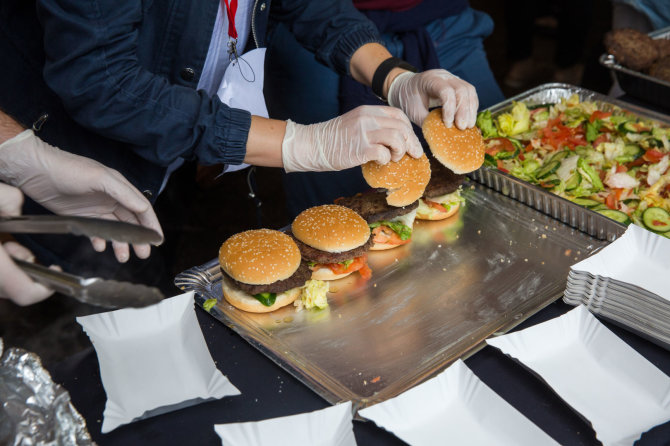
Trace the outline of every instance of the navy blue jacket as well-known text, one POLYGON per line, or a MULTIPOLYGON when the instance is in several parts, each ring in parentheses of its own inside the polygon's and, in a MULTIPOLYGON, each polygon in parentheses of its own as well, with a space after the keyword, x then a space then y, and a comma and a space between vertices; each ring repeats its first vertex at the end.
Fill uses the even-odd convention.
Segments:
MULTIPOLYGON (((55 108, 62 107, 73 121, 66 132, 86 131, 106 141, 102 148, 95 146, 96 139, 91 140, 94 147, 70 147, 67 135, 60 135, 62 148, 100 160, 118 169, 142 190, 156 194, 167 165, 177 158, 196 159, 202 164, 242 163, 251 119, 248 112, 230 108, 196 89, 210 41, 218 4, 218 0, 90 0, 37 0, 37 11, 44 33, 44 78, 52 96, 54 92, 60 102, 55 108)), ((347 73, 350 58, 355 50, 365 43, 380 41, 375 26, 354 9, 350 1, 328 0, 273 0, 255 0, 252 16, 252 34, 249 45, 264 47, 267 24, 273 21, 285 23, 301 44, 315 53, 317 59, 340 73, 347 73)), ((13 70, 13 64, 5 58, 7 70, 13 70)), ((1 89, 28 87, 14 84, 1 89)), ((16 105, 5 106, 4 99, 0 106, 6 110, 16 105)), ((22 83, 18 74, 11 82, 22 83)), ((62 110, 57 110, 54 119, 58 120, 62 110)), ((15 44, 20 50, 25 42, 15 44)), ((39 115, 35 107, 32 116, 39 115)))

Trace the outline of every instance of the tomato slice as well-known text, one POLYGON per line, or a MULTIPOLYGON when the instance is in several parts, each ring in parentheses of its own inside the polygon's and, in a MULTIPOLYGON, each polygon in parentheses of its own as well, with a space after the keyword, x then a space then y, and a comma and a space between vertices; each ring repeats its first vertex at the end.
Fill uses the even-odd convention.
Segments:
POLYGON ((411 238, 409 238, 406 240, 402 240, 395 231, 391 230, 388 226, 381 225, 373 229, 372 233, 373 237, 373 242, 376 243, 383 244, 402 245, 410 242, 411 238))
POLYGON ((664 153, 659 150, 655 148, 653 149, 647 150, 643 156, 643 158, 647 161, 652 163, 656 163, 660 161, 665 155, 664 153))
POLYGON ((424 201, 426 204, 440 212, 447 212, 447 210, 445 206, 444 206, 440 203, 435 202, 425 199, 424 200, 424 201))
MULTIPOLYGON (((314 269, 323 268, 329 268, 335 274, 341 274, 352 273, 356 271, 360 271, 364 268, 370 269, 367 265, 367 255, 366 254, 354 258, 352 262, 346 267, 341 263, 333 263, 319 264, 315 265, 314 269)), ((368 271, 360 273, 362 275, 368 271)))

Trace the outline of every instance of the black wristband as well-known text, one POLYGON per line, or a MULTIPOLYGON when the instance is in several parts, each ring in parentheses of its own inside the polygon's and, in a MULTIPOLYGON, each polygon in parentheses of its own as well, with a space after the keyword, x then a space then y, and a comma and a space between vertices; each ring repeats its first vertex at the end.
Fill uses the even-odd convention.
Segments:
POLYGON ((390 71, 395 68, 400 68, 414 72, 417 72, 417 69, 402 59, 395 57, 390 57, 381 63, 376 70, 373 76, 371 87, 374 94, 381 100, 387 102, 383 95, 383 89, 384 83, 390 71))

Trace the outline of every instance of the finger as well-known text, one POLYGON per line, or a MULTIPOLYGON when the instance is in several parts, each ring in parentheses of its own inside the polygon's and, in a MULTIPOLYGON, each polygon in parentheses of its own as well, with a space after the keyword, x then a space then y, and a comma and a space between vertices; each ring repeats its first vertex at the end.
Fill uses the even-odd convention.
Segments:
POLYGON ((11 257, 30 262, 35 262, 35 257, 32 252, 23 246, 15 242, 11 242, 4 243, 3 247, 11 257))
POLYGON ((405 132, 394 129, 380 129, 368 133, 368 140, 373 144, 386 146, 390 152, 392 162, 393 161, 399 161, 403 156, 407 150, 408 146, 408 142, 410 135, 405 132))
POLYGON ((462 87, 456 90, 457 108, 455 116, 455 123, 458 128, 462 130, 472 127, 475 123, 476 119, 476 112, 478 105, 478 101, 475 90, 468 83, 462 87))
POLYGON ((104 252, 106 248, 106 242, 104 239, 97 237, 90 237, 90 240, 94 250, 97 252, 104 252))
POLYGON ((137 257, 141 259, 145 259, 149 257, 151 253, 151 245, 147 244, 133 244, 132 246, 135 253, 137 257))
POLYGON ((374 161, 382 165, 385 165, 391 161, 391 154, 387 147, 380 145, 373 145, 366 149, 365 154, 365 162, 374 161))
POLYGON ((411 157, 417 158, 421 157, 424 153, 423 148, 419 140, 416 135, 412 132, 408 141, 408 145, 407 152, 411 157))
POLYGON ((126 263, 129 259, 130 255, 129 249, 129 245, 126 243, 124 243, 113 241, 112 246, 115 256, 118 262, 122 263, 126 263))
POLYGON ((21 214, 21 208, 23 204, 23 194, 19 189, 0 182, 0 216, 17 216, 21 214))
POLYGON ((447 88, 449 89, 444 89, 441 93, 441 99, 443 100, 442 111, 442 116, 445 126, 449 128, 453 126, 453 124, 456 108, 456 98, 454 90, 451 88, 447 88))
POLYGON ((18 305, 24 306, 33 304, 45 299, 54 292, 40 284, 36 283, 15 264, 4 249, 0 246, 0 297, 8 298, 18 305))

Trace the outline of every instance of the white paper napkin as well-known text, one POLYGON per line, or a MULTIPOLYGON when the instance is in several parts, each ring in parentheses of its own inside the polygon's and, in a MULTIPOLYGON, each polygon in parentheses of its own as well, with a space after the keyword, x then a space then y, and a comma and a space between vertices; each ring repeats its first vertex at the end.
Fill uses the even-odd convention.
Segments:
POLYGON ((352 423, 351 401, 327 408, 307 413, 277 418, 256 422, 233 423, 216 425, 214 427, 217 434, 221 437, 223 445, 230 446, 356 446, 352 423))
POLYGON ((670 286, 667 281, 670 276, 670 239, 664 237, 649 231, 636 225, 630 224, 623 235, 597 253, 579 262, 570 268, 576 271, 582 271, 600 276, 607 277, 638 286, 670 301, 670 286))
POLYGON ((411 445, 423 445, 432 446, 438 444, 469 445, 524 446, 559 445, 555 441, 482 382, 461 360, 457 361, 439 375, 411 389, 396 397, 379 404, 360 410, 359 415, 372 420, 378 425, 391 432, 411 445))
POLYGON ((599 322, 585 307, 580 305, 562 316, 524 330, 486 340, 489 344, 520 361, 539 375, 559 396, 591 422, 597 437, 606 446, 631 445, 647 430, 670 419, 670 378, 648 361, 599 322))
POLYGON ((166 299, 155 305, 139 309, 124 309, 77 318, 91 340, 96 351, 100 367, 101 378, 107 397, 101 433, 107 433, 121 425, 140 419, 175 410, 208 400, 241 394, 215 366, 196 318, 192 292, 181 295, 166 299))

